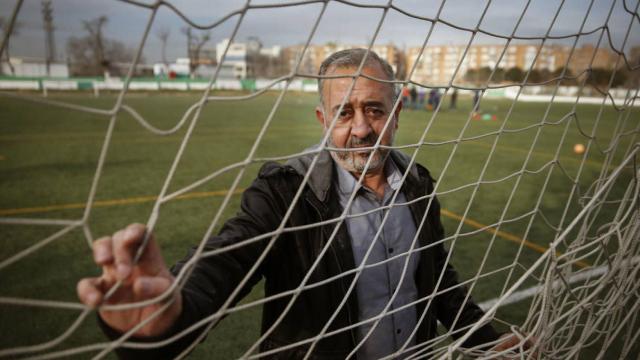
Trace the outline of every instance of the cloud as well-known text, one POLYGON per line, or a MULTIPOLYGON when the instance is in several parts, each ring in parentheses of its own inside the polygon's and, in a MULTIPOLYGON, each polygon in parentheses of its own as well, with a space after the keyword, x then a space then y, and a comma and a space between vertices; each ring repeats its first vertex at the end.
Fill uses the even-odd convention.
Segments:
MULTIPOLYGON (((397 0, 392 3, 402 11, 388 10, 377 38, 376 43, 393 43, 401 47, 422 45, 432 26, 431 21, 416 19, 403 13, 432 19, 439 15, 439 19, 469 30, 460 30, 440 22, 433 26, 428 44, 463 44, 469 41, 473 30, 482 16, 481 28, 505 37, 511 34, 523 10, 529 4, 526 13, 518 27, 517 35, 541 37, 546 34, 559 6, 564 3, 550 32, 553 35, 568 35, 577 33, 587 12, 588 2, 580 0, 539 0, 529 2, 525 0, 493 0, 485 11, 487 1, 469 0, 449 0, 443 3, 439 0, 397 0)), ((105 35, 134 47, 140 44, 145 27, 151 16, 151 10, 118 1, 56 0, 53 4, 58 49, 63 50, 69 36, 84 36, 82 21, 104 15, 110 18, 105 30, 105 35)), ((314 23, 322 10, 323 3, 312 3, 298 6, 267 9, 259 8, 274 0, 253 0, 251 4, 256 6, 245 13, 236 38, 241 42, 250 36, 258 36, 265 45, 287 45, 304 43, 311 32, 314 23)), ((356 7, 334 1, 328 4, 313 39, 313 43, 324 43, 329 41, 358 44, 366 44, 371 40, 384 13, 382 9, 356 7)), ((169 8, 163 6, 157 13, 144 49, 147 60, 159 60, 160 42, 154 34, 161 26, 171 29, 168 52, 171 58, 186 55, 186 40, 180 29, 188 25, 181 17, 169 8)), ((21 34, 11 43, 13 54, 44 54, 44 40, 39 1, 26 1, 18 17, 24 24, 21 34)), ((209 25, 242 8, 242 3, 237 1, 190 0, 172 2, 179 12, 196 24, 209 25)), ((623 10, 621 1, 617 1, 608 23, 616 45, 621 45, 632 16, 623 10)), ((585 29, 591 30, 604 25, 614 0, 596 0, 585 23, 585 29)), ((230 36, 241 15, 234 15, 211 30, 212 44, 230 36)), ((504 39, 478 35, 475 42, 503 43, 504 39)), ((630 33, 629 44, 638 44, 640 35, 636 24, 630 33)), ((13 2, 0 2, 0 13, 11 14, 13 2)), ((358 0, 360 5, 385 5, 387 0, 358 0)), ((627 0, 627 7, 635 7, 637 1, 627 0)))

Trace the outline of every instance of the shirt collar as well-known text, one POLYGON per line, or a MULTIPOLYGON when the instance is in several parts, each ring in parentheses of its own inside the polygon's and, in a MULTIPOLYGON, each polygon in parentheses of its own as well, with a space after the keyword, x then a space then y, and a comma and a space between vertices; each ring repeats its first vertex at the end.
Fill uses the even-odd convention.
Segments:
MULTIPOLYGON (((357 184, 357 180, 351 173, 347 171, 334 161, 334 165, 337 171, 338 177, 338 187, 341 194, 346 195, 351 194, 354 190, 359 191, 363 186, 357 184)), ((387 174, 387 185, 394 191, 400 188, 402 184, 402 175, 395 164, 390 155, 385 162, 385 174, 387 174)), ((366 190, 370 190, 365 187, 366 190)))

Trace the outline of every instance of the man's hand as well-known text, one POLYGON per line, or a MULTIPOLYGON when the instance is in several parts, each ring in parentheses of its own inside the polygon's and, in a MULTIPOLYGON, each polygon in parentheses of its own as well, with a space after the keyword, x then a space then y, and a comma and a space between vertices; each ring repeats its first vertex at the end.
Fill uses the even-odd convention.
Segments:
MULTIPOLYGON (((133 265, 133 260, 144 239, 146 228, 141 224, 133 224, 115 233, 110 237, 103 237, 94 242, 93 247, 94 261, 103 268, 101 277, 85 278, 78 282, 77 289, 78 296, 83 303, 92 307, 97 307, 102 304, 121 304, 137 302, 154 298, 160 295, 168 289, 174 281, 174 277, 169 271, 164 262, 159 248, 154 239, 153 235, 149 233, 149 240, 144 251, 137 264, 133 265), (122 285, 105 301, 105 294, 115 285, 118 280, 122 280, 122 285)), ((169 329, 175 322, 182 310, 182 299, 180 293, 177 292, 162 302, 134 309, 115 311, 99 310, 100 317, 111 327, 120 332, 126 332, 151 315, 164 305, 166 301, 172 301, 168 308, 144 326, 136 331, 134 335, 147 337, 161 335, 169 329)))
MULTIPOLYGON (((494 346, 491 350, 494 352, 501 352, 510 349, 516 353, 527 350, 533 347, 537 341, 536 337, 530 336, 525 340, 526 335, 518 335, 514 333, 504 333, 499 339, 498 344, 494 346)), ((524 357, 527 359, 539 359, 539 355, 537 351, 536 351, 524 357)), ((503 357, 500 359, 510 359, 510 357, 503 357)), ((517 358, 519 359, 522 357, 518 356, 517 358)))

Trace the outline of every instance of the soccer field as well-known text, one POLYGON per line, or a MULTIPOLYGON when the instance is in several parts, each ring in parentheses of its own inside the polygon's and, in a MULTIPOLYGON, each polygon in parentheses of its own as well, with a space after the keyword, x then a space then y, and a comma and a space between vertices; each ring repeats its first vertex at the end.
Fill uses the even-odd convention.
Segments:
MULTIPOLYGON (((469 120, 472 99, 461 97, 457 109, 448 109, 448 100, 437 115, 430 111, 406 110, 401 113, 396 146, 415 145, 427 131, 416 160, 428 168, 436 181, 451 258, 463 281, 485 273, 473 286, 472 294, 477 303, 495 298, 538 259, 558 234, 554 227, 566 227, 593 195, 593 183, 616 169, 631 145, 637 143, 638 108, 619 113, 612 106, 582 105, 565 104, 525 103, 489 98, 482 101, 481 108, 490 120, 469 120), (585 159, 573 150, 575 144, 587 145, 591 134, 595 136, 585 159), (518 255, 511 277, 508 270, 493 272, 511 265, 518 255), (574 179, 578 178, 576 192, 572 194, 574 179)), ((0 218, 81 220, 109 123, 109 117, 0 96, 0 218)), ((149 133, 129 114, 120 112, 114 129, 89 222, 94 239, 134 222, 146 223, 186 132, 186 125, 172 135, 162 136, 149 133)), ((76 302, 75 285, 80 278, 97 273, 83 230, 79 227, 19 260, 7 264, 7 260, 60 230, 60 226, 0 224, 0 293, 0 297, 76 302)), ((194 128, 169 188, 169 194, 247 157, 279 94, 268 92, 252 100, 208 102, 194 128)), ((173 263, 201 240, 240 168, 225 172, 162 206, 155 233, 168 263, 173 263)), ((322 140, 322 130, 313 113, 318 100, 314 94, 287 93, 257 149, 255 158, 279 157, 296 153, 322 140)), ((43 343, 62 335, 78 316, 78 310, 0 304, 0 349, 43 343)), ((194 358, 231 358, 239 356, 259 337, 260 307, 254 307, 229 315, 194 353, 194 358)), ((130 93, 123 100, 157 128, 172 129, 189 107, 199 100, 199 94, 177 93, 130 93)), ((54 351, 105 341, 92 315, 54 351)), ((115 95, 103 94, 97 98, 87 93, 53 94, 48 99, 109 110, 116 101, 115 95)), ((522 324, 529 311, 529 299, 499 309, 497 317, 507 323, 522 324)), ((607 199, 620 199, 634 171, 626 167, 611 188, 607 199)), ((617 204, 603 204, 591 230, 615 217, 617 204)), ((250 185, 262 162, 250 164, 239 185, 240 190, 250 185)), ((237 190, 223 214, 226 219, 238 210, 241 192, 237 190)), ((590 266, 598 257, 594 253, 572 263, 576 269, 590 266)), ((257 286, 244 303, 260 298, 263 290, 257 286)), ((531 277, 520 288, 525 288, 539 283, 531 277)), ((401 150, 411 155, 417 147, 409 146, 401 150)), ((616 244, 602 244, 604 248, 615 252, 616 244)), ((567 237, 567 245, 576 234, 574 230, 567 237)), ((495 322, 500 331, 506 329, 505 325, 495 322)), ((95 351, 77 355, 83 359, 95 351)))

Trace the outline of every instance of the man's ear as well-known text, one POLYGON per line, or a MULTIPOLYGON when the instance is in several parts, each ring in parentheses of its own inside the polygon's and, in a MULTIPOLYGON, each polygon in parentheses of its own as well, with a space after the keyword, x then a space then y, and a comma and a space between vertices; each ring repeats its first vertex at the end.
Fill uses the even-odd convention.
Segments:
POLYGON ((321 124, 324 129, 325 127, 325 119, 324 112, 322 106, 323 105, 318 105, 315 109, 315 113, 317 121, 321 124))
POLYGON ((395 124, 395 129, 399 128, 398 127, 399 120, 401 111, 403 106, 403 101, 399 99, 398 104, 394 112, 395 124))

